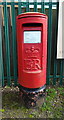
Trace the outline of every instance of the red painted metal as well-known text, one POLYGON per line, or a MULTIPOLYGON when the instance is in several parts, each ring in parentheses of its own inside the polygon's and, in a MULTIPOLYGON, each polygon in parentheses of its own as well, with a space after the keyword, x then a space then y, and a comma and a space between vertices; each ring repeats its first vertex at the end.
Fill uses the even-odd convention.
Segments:
POLYGON ((17 40, 18 56, 18 80, 20 85, 27 88, 38 88, 44 86, 46 83, 46 71, 47 55, 47 16, 43 14, 39 13, 23 13, 25 14, 18 15, 16 19, 17 29, 17 40), (41 31, 41 43, 24 43, 24 31, 41 31))

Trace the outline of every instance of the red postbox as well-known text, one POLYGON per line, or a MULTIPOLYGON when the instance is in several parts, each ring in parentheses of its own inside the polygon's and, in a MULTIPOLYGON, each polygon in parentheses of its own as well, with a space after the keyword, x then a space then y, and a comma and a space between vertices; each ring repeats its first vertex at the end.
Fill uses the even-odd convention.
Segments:
POLYGON ((26 88, 39 88, 45 85, 46 83, 46 71, 47 55, 47 16, 45 14, 39 13, 26 13, 18 15, 16 20, 17 28, 17 40, 18 56, 18 80, 20 85, 26 88))

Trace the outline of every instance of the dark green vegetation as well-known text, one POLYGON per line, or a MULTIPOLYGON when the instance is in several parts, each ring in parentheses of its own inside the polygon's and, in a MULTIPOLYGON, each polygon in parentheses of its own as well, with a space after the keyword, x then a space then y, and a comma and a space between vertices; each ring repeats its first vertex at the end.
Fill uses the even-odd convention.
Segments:
POLYGON ((34 108, 28 109, 24 106, 23 105, 22 100, 21 102, 21 97, 19 96, 19 92, 18 87, 14 88, 15 87, 11 87, 11 88, 6 86, 2 91, 3 92, 2 107, 3 105, 1 112, 2 110, 2 117, 5 118, 64 118, 64 89, 63 85, 61 88, 61 86, 57 87, 58 86, 54 87, 50 87, 48 86, 46 90, 46 97, 45 101, 42 105, 41 107, 37 107, 37 106, 34 108))

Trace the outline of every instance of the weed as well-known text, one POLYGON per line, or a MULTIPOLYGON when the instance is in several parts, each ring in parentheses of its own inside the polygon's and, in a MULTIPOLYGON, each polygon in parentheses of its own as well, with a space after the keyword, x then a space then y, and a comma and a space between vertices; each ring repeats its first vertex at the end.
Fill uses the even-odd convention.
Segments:
POLYGON ((4 109, 0 109, 0 112, 4 112, 5 110, 4 109))

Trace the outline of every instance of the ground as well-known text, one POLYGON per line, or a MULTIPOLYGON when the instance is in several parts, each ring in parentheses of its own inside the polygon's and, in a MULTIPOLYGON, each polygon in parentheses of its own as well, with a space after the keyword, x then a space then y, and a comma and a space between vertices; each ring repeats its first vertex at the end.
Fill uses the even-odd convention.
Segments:
POLYGON ((12 87, 14 86, 10 87, 6 86, 3 88, 2 89, 2 109, 0 109, 1 112, 2 110, 2 118, 64 118, 64 87, 62 86, 55 86, 55 87, 53 86, 49 87, 51 86, 47 86, 46 92, 46 96, 44 102, 43 104, 42 102, 42 106, 37 106, 34 108, 27 109, 23 104, 23 103, 19 94, 19 90, 18 87, 12 87))

